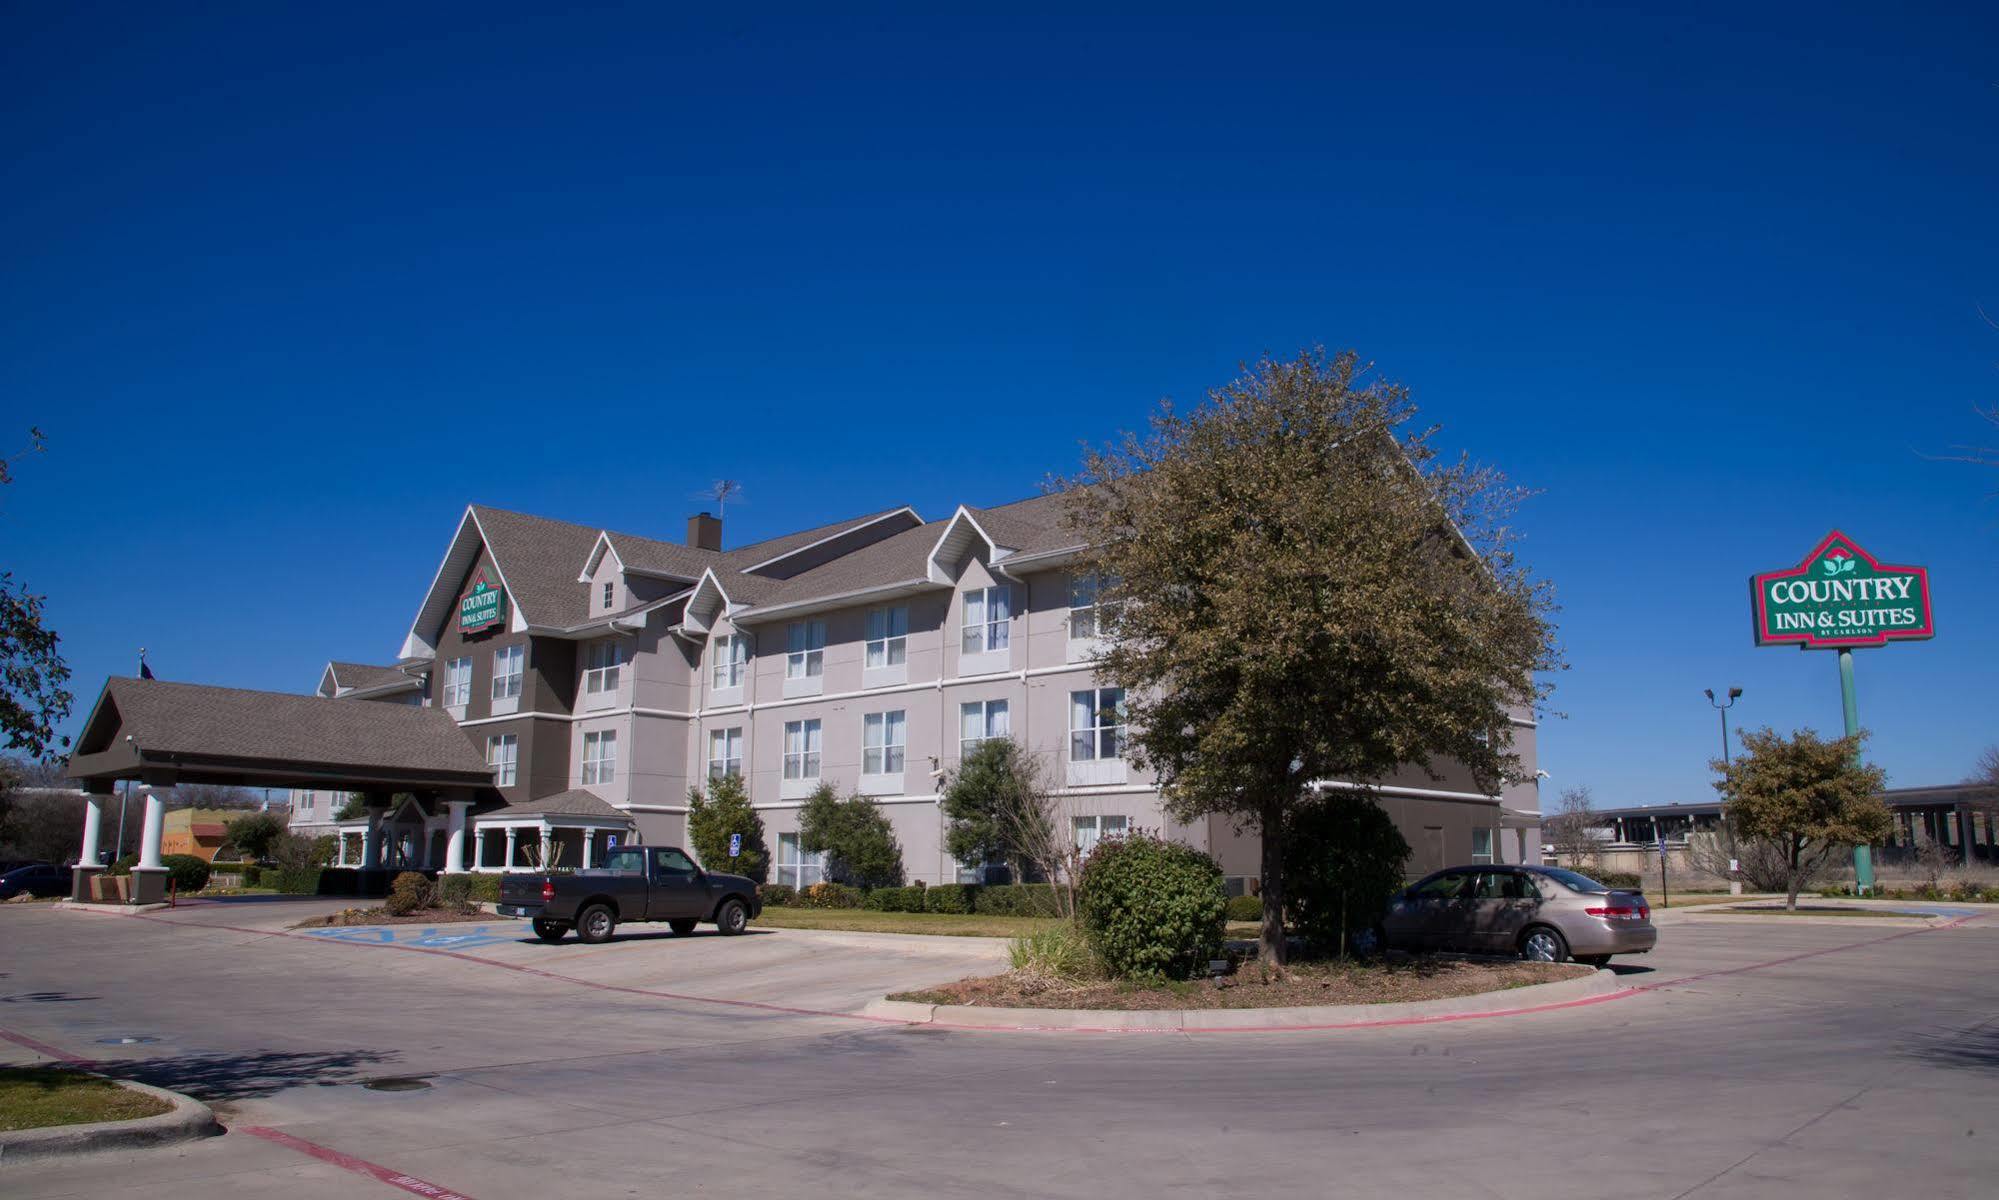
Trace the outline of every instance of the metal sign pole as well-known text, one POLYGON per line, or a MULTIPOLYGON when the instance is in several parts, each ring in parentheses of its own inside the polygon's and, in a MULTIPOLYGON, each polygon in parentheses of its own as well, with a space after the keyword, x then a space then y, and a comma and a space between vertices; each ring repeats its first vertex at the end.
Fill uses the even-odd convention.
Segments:
MULTIPOLYGON (((1848 648, 1840 648, 1837 653, 1842 699, 1845 736, 1852 736, 1859 731, 1852 650, 1848 648)), ((1874 884, 1874 874, 1871 861, 1871 846, 1863 844, 1854 846, 1853 857, 1856 879, 1856 891, 1862 895, 1870 894, 1874 884)))

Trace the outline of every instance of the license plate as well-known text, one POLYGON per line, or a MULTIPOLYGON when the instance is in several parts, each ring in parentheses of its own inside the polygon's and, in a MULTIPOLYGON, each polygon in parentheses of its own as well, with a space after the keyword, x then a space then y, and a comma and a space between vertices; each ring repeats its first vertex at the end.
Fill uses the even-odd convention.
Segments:
POLYGON ((524 917, 529 915, 530 909, 520 905, 503 905, 496 906, 497 911, 500 915, 512 917, 524 917))

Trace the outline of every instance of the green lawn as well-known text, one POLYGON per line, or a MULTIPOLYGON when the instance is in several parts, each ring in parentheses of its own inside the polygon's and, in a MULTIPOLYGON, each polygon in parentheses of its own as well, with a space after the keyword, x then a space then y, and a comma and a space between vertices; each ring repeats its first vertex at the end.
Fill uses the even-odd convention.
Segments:
POLYGON ((166 1112, 171 1106, 157 1098, 124 1088, 108 1080, 63 1069, 40 1067, 0 1069, 0 1131, 13 1131, 61 1125, 136 1119, 166 1112))
POLYGON ((1011 916, 881 912, 857 909, 811 909, 788 907, 766 907, 753 924, 764 927, 862 932, 956 936, 1015 937, 1061 925, 1060 919, 1011 916))

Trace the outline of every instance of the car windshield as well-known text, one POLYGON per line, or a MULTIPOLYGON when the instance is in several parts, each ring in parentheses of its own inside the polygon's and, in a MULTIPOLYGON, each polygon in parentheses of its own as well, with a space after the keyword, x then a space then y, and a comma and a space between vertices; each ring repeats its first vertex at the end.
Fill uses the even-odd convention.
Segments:
POLYGON ((1553 879, 1574 891, 1589 893, 1606 893, 1612 890, 1605 885, 1578 873, 1562 869, 1544 869, 1540 874, 1553 879))
POLYGON ((640 873, 644 872, 644 851, 640 849, 619 849, 608 852, 603 865, 606 871, 640 873))

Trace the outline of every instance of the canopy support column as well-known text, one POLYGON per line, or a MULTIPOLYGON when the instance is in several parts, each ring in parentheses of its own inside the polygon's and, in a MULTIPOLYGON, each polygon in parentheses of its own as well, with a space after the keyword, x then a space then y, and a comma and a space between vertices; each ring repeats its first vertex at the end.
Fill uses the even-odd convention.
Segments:
POLYGON ((443 873, 450 874, 466 873, 465 857, 466 823, 467 811, 471 805, 469 801, 447 801, 448 815, 448 833, 443 873))
POLYGON ((87 901, 92 899, 92 880, 103 871, 99 848, 105 806, 109 798, 108 792, 92 790, 86 794, 85 819, 78 861, 73 871, 72 901, 87 901))

